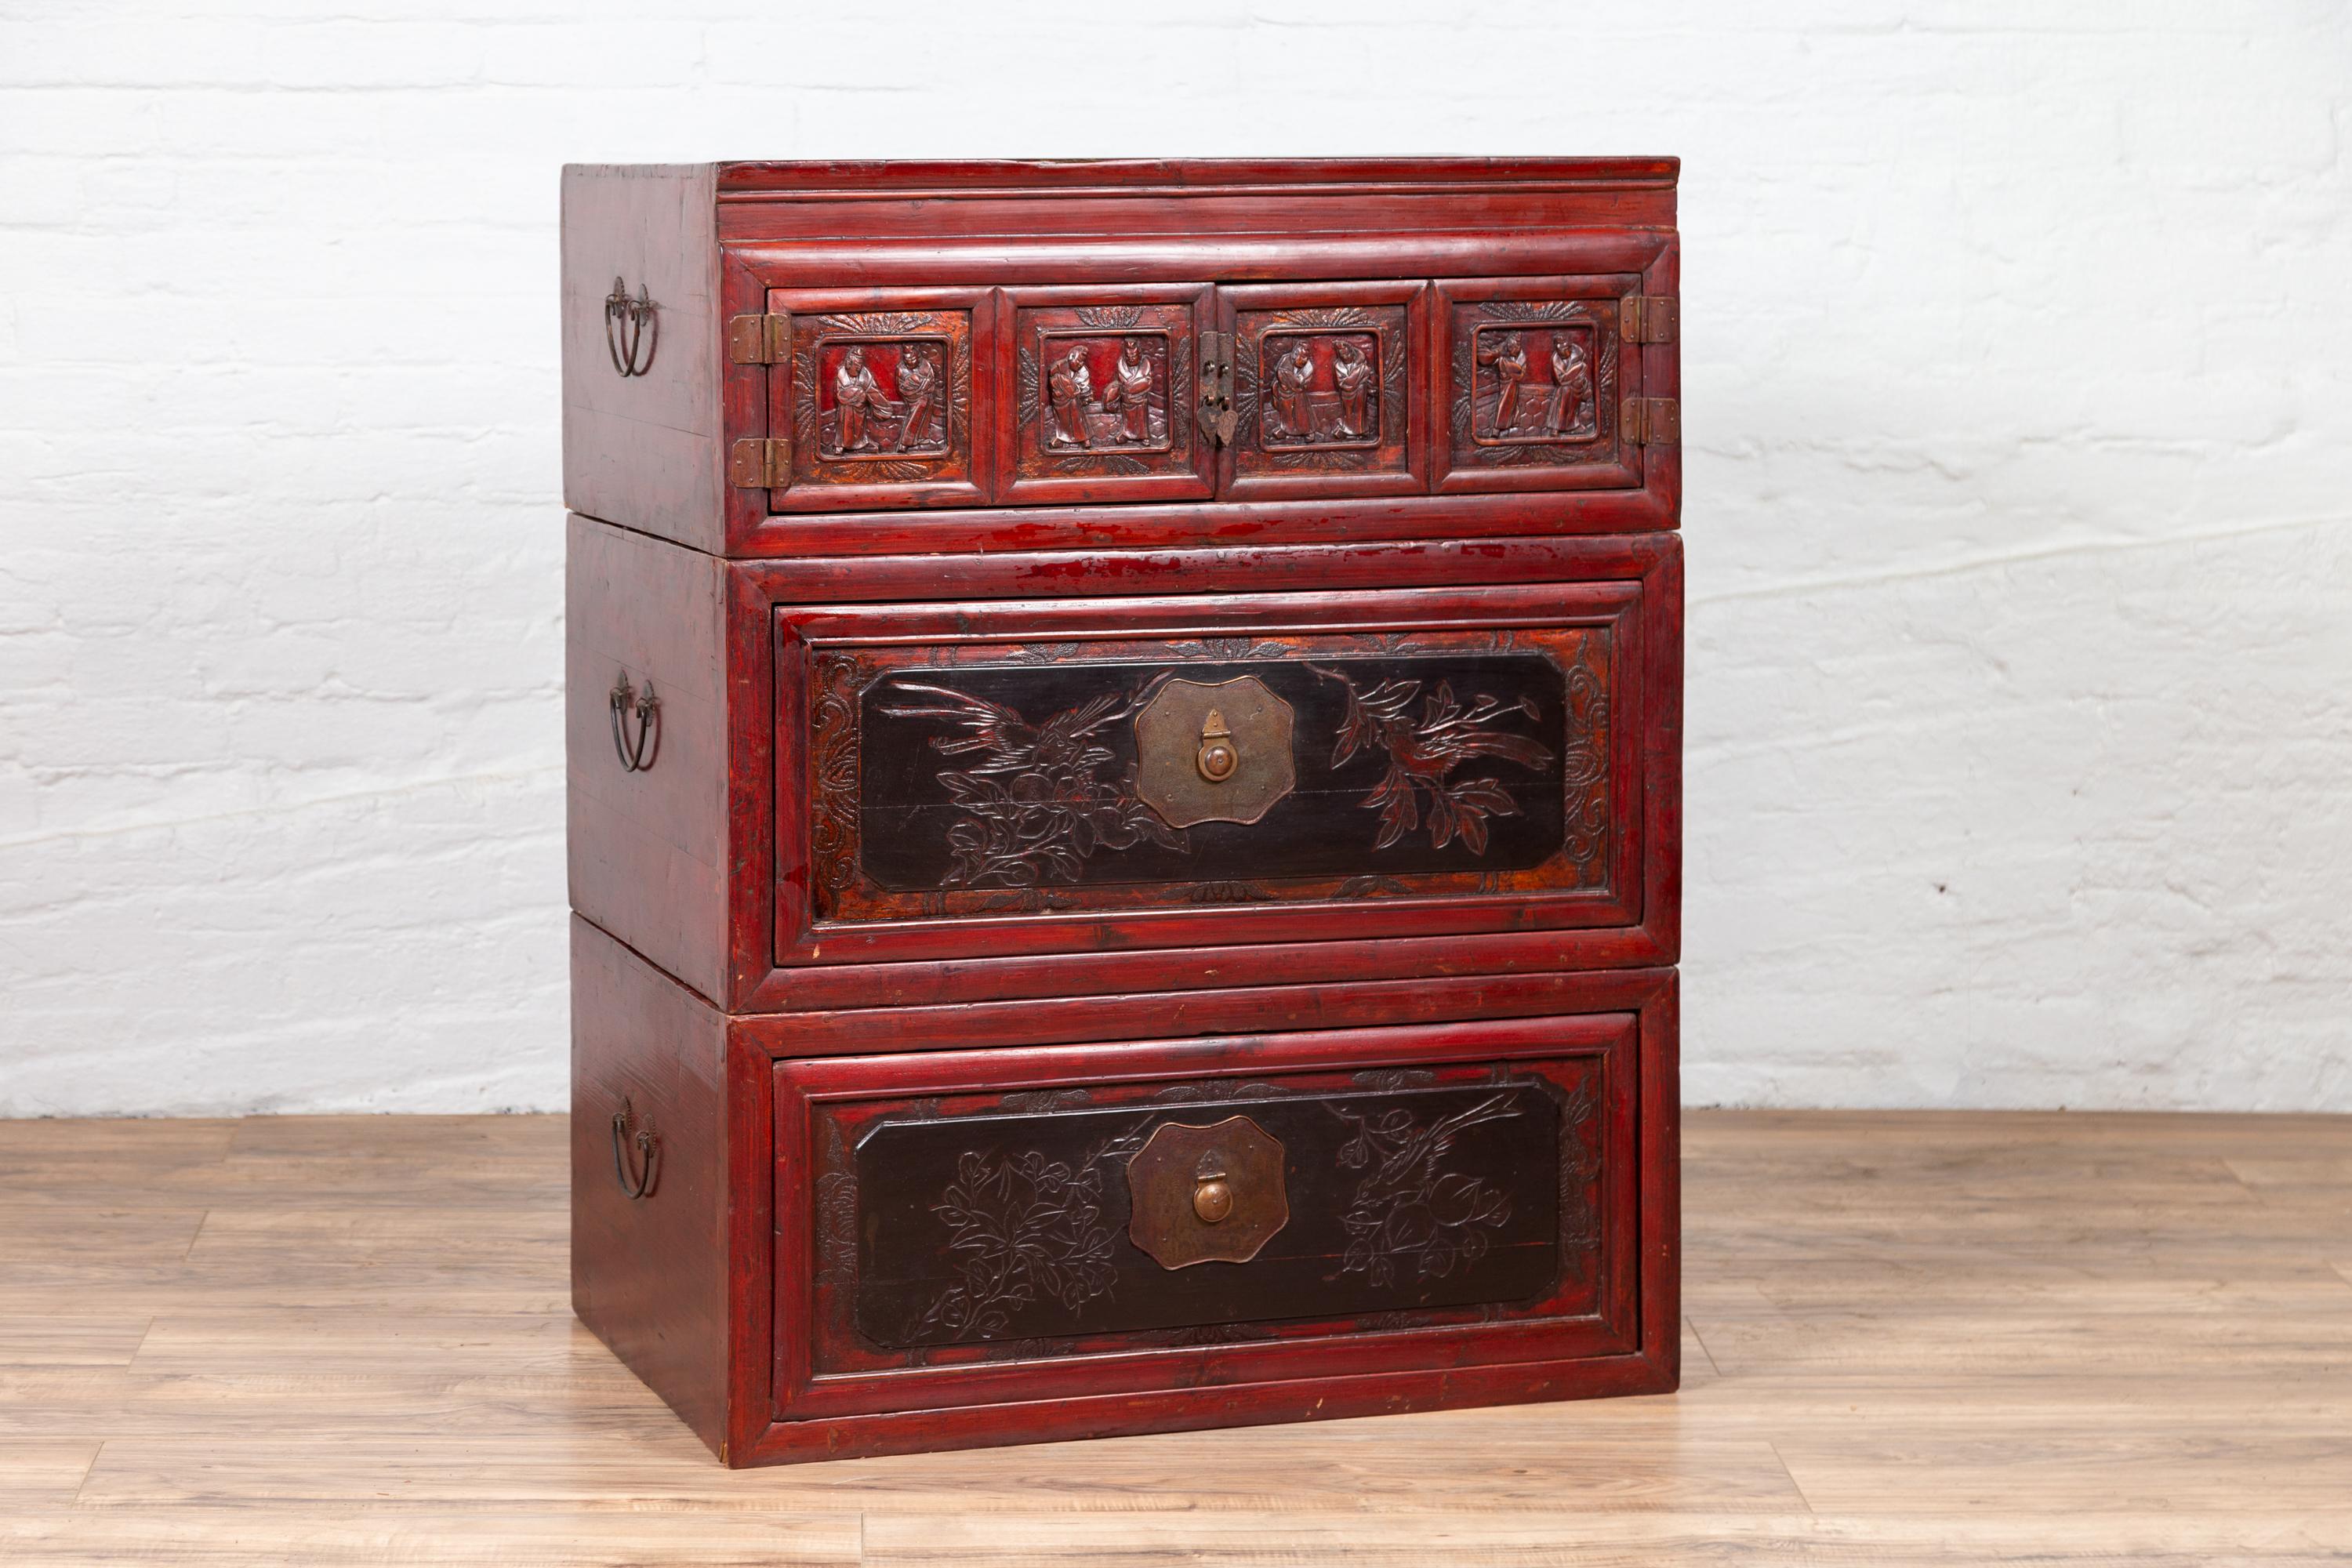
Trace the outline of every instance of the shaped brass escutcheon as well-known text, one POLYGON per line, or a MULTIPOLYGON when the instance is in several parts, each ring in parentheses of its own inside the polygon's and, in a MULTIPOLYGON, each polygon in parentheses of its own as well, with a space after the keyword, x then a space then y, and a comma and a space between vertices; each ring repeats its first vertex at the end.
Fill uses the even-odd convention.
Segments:
POLYGON ((1204 1127, 1172 1122, 1158 1127, 1127 1167, 1131 1205, 1130 1237, 1139 1249, 1171 1270, 1209 1261, 1247 1262, 1288 1223, 1283 1145, 1245 1115, 1204 1127))
POLYGON ((1165 681, 1137 713, 1134 722, 1139 762, 1135 794, 1170 826, 1180 828, 1208 821, 1255 823, 1296 786, 1292 709, 1255 675, 1212 685, 1177 679, 1165 681))

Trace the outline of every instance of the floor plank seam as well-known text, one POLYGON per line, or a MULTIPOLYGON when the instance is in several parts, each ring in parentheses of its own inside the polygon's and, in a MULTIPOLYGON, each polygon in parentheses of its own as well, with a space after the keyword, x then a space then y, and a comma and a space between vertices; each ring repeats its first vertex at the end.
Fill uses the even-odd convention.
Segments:
POLYGON ((130 1354, 123 1362, 121 1370, 126 1373, 132 1372, 136 1367, 139 1357, 152 1336, 159 1319, 152 1314, 146 1320, 140 1335, 130 1354))
POLYGON ((1694 1342, 1697 1343, 1712 1373, 1719 1378, 1724 1375, 1719 1363, 1714 1355, 1710 1347, 1706 1345, 1703 1335, 1698 1329, 1695 1320, 1685 1318, 1694 1342))
POLYGON ((1772 1453, 1776 1461, 1780 1467, 1790 1484, 1809 1515, 1818 1518, 1821 1512, 1814 1505, 1781 1453, 1776 1441, 1768 1441, 1767 1446, 1772 1453))
POLYGON ((1718 1378, 1722 1376, 1721 1368, 1699 1333, 1695 1321, 1685 1316, 1683 1322, 1693 1342, 1696 1343, 1711 1374, 1718 1378))
POLYGON ((66 1505, 69 1509, 80 1507, 82 1496, 88 1487, 96 1467, 103 1454, 107 1440, 101 1439, 96 1446, 82 1476, 77 1482, 74 1493, 66 1505))

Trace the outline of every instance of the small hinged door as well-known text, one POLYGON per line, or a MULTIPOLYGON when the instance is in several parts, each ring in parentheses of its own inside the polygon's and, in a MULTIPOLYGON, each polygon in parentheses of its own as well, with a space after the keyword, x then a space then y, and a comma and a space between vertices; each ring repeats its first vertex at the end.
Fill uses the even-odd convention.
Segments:
POLYGON ((983 289, 770 289, 767 312, 730 321, 729 352, 767 365, 767 428, 772 435, 769 509, 775 512, 838 511, 976 504, 986 500, 984 422, 974 405, 984 381, 975 368, 989 343, 991 293, 983 289))
POLYGON ((1435 488, 1441 494, 1480 491, 1641 489, 1647 480, 1639 436, 1623 426, 1622 413, 1646 392, 1643 348, 1629 345, 1627 321, 1646 333, 1658 319, 1643 300, 1638 275, 1613 274, 1442 280, 1437 284, 1442 405, 1435 450, 1435 488))

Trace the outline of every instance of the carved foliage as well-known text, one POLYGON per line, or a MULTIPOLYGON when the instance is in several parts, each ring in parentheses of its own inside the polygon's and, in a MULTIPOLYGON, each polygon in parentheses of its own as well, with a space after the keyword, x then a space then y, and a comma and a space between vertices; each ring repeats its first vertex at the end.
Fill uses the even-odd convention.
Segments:
POLYGON ((1433 846, 1441 848, 1458 837, 1475 853, 1484 854, 1488 841, 1488 817, 1518 816, 1520 806, 1496 777, 1454 778, 1456 768, 1474 758, 1494 756, 1533 770, 1549 766, 1550 752, 1537 741, 1488 727, 1515 714, 1535 715, 1530 700, 1506 705, 1486 695, 1464 705, 1445 680, 1423 698, 1422 680, 1388 679, 1363 692, 1342 672, 1310 666, 1346 689, 1346 715, 1332 754, 1334 768, 1346 764, 1359 751, 1385 752, 1388 763, 1383 778, 1361 804, 1380 814, 1376 849, 1391 847, 1426 820, 1433 846))
POLYGON ((1610 842, 1611 807, 1607 773, 1607 749, 1611 728, 1611 703, 1605 680, 1592 667, 1590 648, 1584 648, 1566 672, 1567 716, 1563 779, 1565 792, 1562 851, 1577 868, 1580 884, 1605 874, 1604 858, 1610 842))
POLYGON ((1375 1286, 1444 1278, 1486 1256, 1494 1232, 1508 1221, 1511 1210, 1509 1195, 1491 1183, 1448 1168, 1447 1156, 1458 1136, 1472 1125, 1518 1116, 1508 1094, 1501 1092, 1444 1117, 1426 1121, 1401 1107, 1365 1114, 1334 1103, 1331 1112, 1354 1128, 1354 1135, 1339 1152, 1341 1167, 1362 1173, 1341 1220, 1348 1239, 1339 1274, 1365 1273, 1375 1286))
POLYGON ((819 1279, 845 1285, 856 1276, 857 1181, 839 1122, 828 1119, 824 1121, 824 1150, 814 1190, 817 1272, 819 1279))
POLYGON ((1187 843, 1135 796, 1132 775, 1114 781, 1097 775, 1115 755, 1097 739, 1101 731, 1131 716, 1137 702, 1133 692, 1105 692, 1034 726, 1010 707, 944 687, 901 679, 889 689, 911 700, 880 710, 892 717, 941 720, 963 732, 932 739, 931 745, 946 755, 972 758, 969 766, 940 771, 940 783, 961 813, 948 833, 952 863, 942 885, 956 888, 1032 888, 1049 881, 1076 882, 1085 859, 1097 849, 1125 849, 1145 841, 1181 851, 1187 843))
POLYGON ((1601 1217, 1594 1189, 1602 1167, 1599 1145, 1599 1107, 1597 1088, 1590 1079, 1567 1097, 1561 1113, 1559 1202, 1560 1245, 1563 1258, 1598 1248, 1601 1239, 1601 1217))
POLYGON ((813 683, 811 841, 813 886, 818 894, 821 912, 829 912, 830 900, 856 877, 859 831, 857 810, 860 788, 860 742, 859 695, 874 673, 870 660, 846 654, 827 653, 814 660, 813 683))
POLYGON ((948 1247, 960 1278, 932 1300, 908 1337, 913 1341, 985 1339, 1005 1332, 1019 1308, 1047 1296, 1072 1312, 1112 1291, 1118 1279, 1112 1258, 1118 1235, 1104 1216, 1106 1173, 1140 1146, 1141 1123, 1072 1163, 1055 1162, 1035 1149, 1014 1154, 967 1151, 932 1212, 948 1229, 948 1247))

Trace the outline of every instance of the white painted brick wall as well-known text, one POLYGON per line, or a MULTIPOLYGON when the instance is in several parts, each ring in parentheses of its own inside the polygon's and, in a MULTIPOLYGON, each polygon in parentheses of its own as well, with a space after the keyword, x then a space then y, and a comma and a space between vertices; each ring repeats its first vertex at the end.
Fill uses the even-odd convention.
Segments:
POLYGON ((0 13, 0 1113, 542 1107, 564 1102, 555 240, 561 162, 812 156, 1672 152, 1684 155, 1691 677, 1686 1086, 1695 1103, 2352 1107, 2352 15, 2343 4, 1830 0, 1570 7, 1519 1, 851 7, 452 0, 9 0, 0 13))

